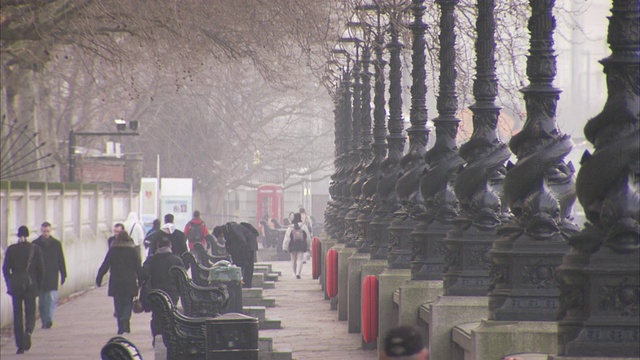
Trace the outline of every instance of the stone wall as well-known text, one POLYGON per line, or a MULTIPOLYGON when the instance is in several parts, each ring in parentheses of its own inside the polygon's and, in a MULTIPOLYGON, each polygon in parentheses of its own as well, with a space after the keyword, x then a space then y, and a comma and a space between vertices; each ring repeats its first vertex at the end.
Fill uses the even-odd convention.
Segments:
MULTIPOLYGON (((68 280, 59 290, 60 298, 85 290, 94 285, 96 273, 107 251, 106 239, 110 236, 112 223, 123 222, 130 211, 139 212, 139 204, 138 193, 133 191, 128 184, 117 183, 84 184, 72 183, 0 182, 0 262, 4 262, 4 255, 8 246, 17 240, 17 228, 22 225, 28 226, 31 232, 30 241, 38 237, 41 222, 47 221, 52 224, 53 236, 62 242, 66 260, 68 280)), ((6 285, 4 278, 0 283, 0 325, 4 327, 13 322, 10 296, 6 294, 6 285)))

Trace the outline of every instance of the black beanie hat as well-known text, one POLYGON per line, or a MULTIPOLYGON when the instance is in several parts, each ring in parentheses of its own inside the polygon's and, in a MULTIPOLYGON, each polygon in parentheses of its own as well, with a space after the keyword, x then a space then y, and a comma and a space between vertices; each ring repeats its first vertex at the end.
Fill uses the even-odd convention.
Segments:
POLYGON ((17 236, 20 237, 28 237, 29 235, 29 229, 25 226, 23 225, 18 228, 18 231, 17 236))
POLYGON ((415 327, 407 326, 401 326, 392 329, 388 332, 384 340, 384 350, 388 357, 392 358, 395 357, 399 357, 410 356, 418 353, 424 349, 422 337, 415 327))

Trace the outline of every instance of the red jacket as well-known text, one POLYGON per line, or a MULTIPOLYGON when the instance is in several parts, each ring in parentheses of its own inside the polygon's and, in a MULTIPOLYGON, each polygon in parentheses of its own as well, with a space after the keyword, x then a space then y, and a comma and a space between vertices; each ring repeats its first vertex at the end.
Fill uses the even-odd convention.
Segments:
MULTIPOLYGON (((207 248, 207 244, 205 238, 205 237, 208 233, 208 229, 207 229, 206 225, 202 219, 196 218, 198 219, 193 219, 188 223, 186 224, 184 232, 186 238, 188 239, 189 229, 190 231, 191 226, 200 226, 202 231, 202 241, 201 241, 205 249, 207 248)), ((193 249, 194 243, 187 241, 189 247, 189 251, 193 249)))

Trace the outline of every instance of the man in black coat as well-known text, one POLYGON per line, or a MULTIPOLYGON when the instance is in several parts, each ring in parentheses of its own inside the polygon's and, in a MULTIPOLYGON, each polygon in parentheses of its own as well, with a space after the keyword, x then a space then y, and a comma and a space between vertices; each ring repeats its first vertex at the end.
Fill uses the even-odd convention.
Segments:
MULTIPOLYGON (((156 251, 152 256, 148 257, 143 266, 143 282, 150 281, 150 289, 159 289, 165 291, 169 296, 174 304, 177 305, 180 295, 178 285, 175 280, 170 274, 169 269, 173 266, 179 266, 184 267, 183 260, 172 252, 172 243, 169 234, 159 232, 160 236, 157 240, 158 247, 156 251)), ((151 324, 151 328, 152 336, 162 334, 162 326, 160 314, 152 313, 151 324)))
POLYGON ((18 243, 10 245, 6 251, 2 270, 7 286, 8 292, 12 297, 15 342, 18 349, 16 354, 21 354, 27 351, 31 348, 31 334, 34 330, 36 318, 35 316, 36 300, 40 285, 44 276, 44 263, 40 248, 28 242, 29 232, 27 226, 20 226, 18 230, 18 243), (22 275, 26 273, 29 278, 24 282, 17 280, 27 277, 22 275), (17 288, 23 287, 24 291, 18 293, 17 288), (13 284, 14 290, 8 285, 13 284))
POLYGON ((226 241, 227 251, 232 257, 233 263, 242 268, 243 287, 250 288, 252 284, 253 271, 256 258, 256 251, 258 250, 257 239, 259 232, 249 223, 244 223, 228 222, 224 228, 224 237, 226 241))
POLYGON ((42 251, 45 269, 43 282, 39 290, 39 311, 41 318, 42 328, 47 329, 51 328, 53 323, 53 317, 58 298, 58 285, 60 280, 60 285, 64 284, 67 276, 65 261, 62 245, 60 241, 51 236, 51 224, 45 221, 41 226, 41 236, 34 240, 33 244, 39 246, 42 251))

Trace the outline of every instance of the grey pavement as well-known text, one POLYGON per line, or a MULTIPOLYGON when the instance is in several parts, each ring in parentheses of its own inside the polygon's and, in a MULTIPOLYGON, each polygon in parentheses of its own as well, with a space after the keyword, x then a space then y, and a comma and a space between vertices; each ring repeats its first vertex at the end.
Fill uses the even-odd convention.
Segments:
MULTIPOLYGON (((293 350, 293 358, 298 360, 333 359, 367 360, 377 358, 375 351, 364 351, 360 349, 361 334, 348 334, 346 322, 337 320, 337 312, 330 310, 329 302, 325 300, 317 280, 311 280, 310 262, 304 267, 302 279, 296 279, 288 262, 284 261, 269 262, 275 271, 281 271, 282 275, 276 283, 276 289, 265 289, 262 295, 276 299, 276 307, 267 308, 266 315, 267 319, 281 319, 283 329, 261 330, 259 336, 273 338, 275 351, 293 350)), ((107 296, 107 285, 100 288, 93 288, 72 298, 58 306, 55 314, 53 329, 41 329, 39 319, 33 334, 31 350, 22 355, 15 355, 16 348, 12 336, 3 336, 0 340, 0 356, 1 360, 18 359, 99 359, 102 346, 112 337, 116 335, 116 322, 112 315, 113 311, 112 298, 107 296)), ((132 314, 131 333, 124 335, 138 347, 143 359, 154 359, 149 325, 150 313, 132 314)))
POLYGON ((364 360, 377 359, 377 352, 373 350, 364 351, 360 349, 361 343, 361 334, 348 334, 348 325, 346 321, 337 321, 337 311, 332 311, 328 300, 324 300, 324 295, 317 280, 311 279, 311 267, 309 261, 303 268, 302 279, 296 279, 289 262, 282 261, 278 262, 270 262, 273 266, 273 270, 280 271, 282 275, 276 283, 275 289, 265 289, 262 294, 266 297, 275 298, 277 306, 273 308, 267 308, 266 318, 282 319, 282 329, 260 330, 260 337, 270 337, 274 339, 274 349, 279 350, 292 350, 294 359, 303 360, 326 359, 337 359, 364 360))

